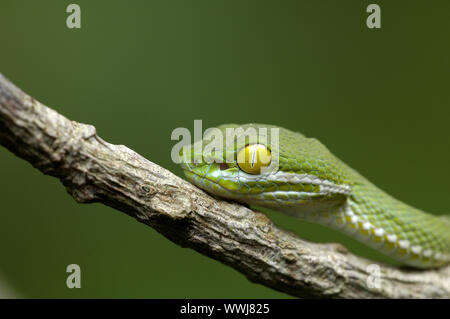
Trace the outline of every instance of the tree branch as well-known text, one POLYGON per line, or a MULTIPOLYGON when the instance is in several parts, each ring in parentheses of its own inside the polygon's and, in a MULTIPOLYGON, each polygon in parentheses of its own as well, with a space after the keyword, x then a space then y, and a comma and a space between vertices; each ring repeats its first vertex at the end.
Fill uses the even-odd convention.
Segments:
POLYGON ((373 298, 450 298, 450 267, 429 271, 403 270, 380 264, 380 288, 370 288, 371 275, 367 268, 372 262, 351 254, 338 244, 315 244, 304 241, 274 225, 263 213, 251 210, 239 204, 216 199, 124 146, 110 144, 101 139, 93 126, 71 121, 27 95, 0 74, 0 143, 18 156, 26 160, 42 172, 60 179, 70 195, 80 203, 100 202, 123 212, 152 227, 169 239, 182 246, 191 248, 232 267, 246 276, 249 280, 298 297, 373 298))

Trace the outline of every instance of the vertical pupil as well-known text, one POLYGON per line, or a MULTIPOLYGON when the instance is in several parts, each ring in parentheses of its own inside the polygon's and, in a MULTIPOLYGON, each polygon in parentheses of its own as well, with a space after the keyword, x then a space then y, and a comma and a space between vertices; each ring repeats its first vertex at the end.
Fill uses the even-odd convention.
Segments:
POLYGON ((254 168, 255 165, 257 160, 257 147, 253 147, 250 151, 252 152, 251 157, 251 161, 250 163, 252 168, 254 168))

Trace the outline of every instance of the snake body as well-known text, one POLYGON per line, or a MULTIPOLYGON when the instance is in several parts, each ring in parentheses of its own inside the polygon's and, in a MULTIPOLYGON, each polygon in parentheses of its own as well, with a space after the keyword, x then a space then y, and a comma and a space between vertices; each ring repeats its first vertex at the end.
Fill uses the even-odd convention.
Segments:
MULTIPOLYGON (((194 144, 182 151, 182 165, 186 178, 199 187, 213 194, 240 202, 274 209, 302 219, 315 222, 341 231, 406 265, 418 268, 432 268, 444 266, 450 262, 450 223, 447 218, 429 214, 399 201, 377 187, 356 171, 337 158, 320 141, 280 127, 260 124, 227 124, 217 127, 216 133, 223 132, 223 149, 206 154, 195 149, 194 144), (239 150, 249 142, 245 138, 241 144, 225 142, 226 129, 241 127, 244 131, 251 128, 263 133, 258 134, 256 143, 264 143, 272 153, 276 170, 258 174, 249 174, 242 170, 236 160, 239 150), (278 128, 278 150, 274 148, 271 139, 272 128, 278 128), (221 164, 231 153, 234 157, 234 161, 221 164)), ((210 142, 213 136, 206 135, 201 143, 210 142)))

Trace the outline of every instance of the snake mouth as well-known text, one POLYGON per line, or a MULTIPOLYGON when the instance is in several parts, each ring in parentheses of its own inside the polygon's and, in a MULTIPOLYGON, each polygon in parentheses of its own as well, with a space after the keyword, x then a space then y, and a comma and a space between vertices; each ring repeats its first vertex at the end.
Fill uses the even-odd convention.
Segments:
MULTIPOLYGON (((184 170, 185 175, 188 180, 196 186, 213 195, 230 200, 233 200, 240 203, 260 207, 266 207, 270 209, 274 209, 283 211, 288 214, 296 216, 305 219, 307 215, 312 215, 317 214, 335 207, 344 200, 344 196, 331 196, 331 199, 328 194, 302 191, 265 190, 263 187, 260 192, 248 192, 238 188, 231 189, 223 185, 216 180, 204 175, 191 170, 184 170)), ((239 185, 237 182, 232 185, 239 185)))
POLYGON ((323 202, 327 201, 332 202, 344 200, 350 193, 349 187, 336 185, 329 181, 323 180, 311 175, 286 173, 287 172, 278 172, 269 176, 259 175, 261 176, 250 175, 235 168, 229 169, 222 169, 219 163, 206 164, 202 163, 193 165, 187 164, 183 165, 184 174, 188 180, 200 188, 215 195, 251 204, 271 203, 271 206, 276 205, 289 205, 304 204, 314 202, 323 202))

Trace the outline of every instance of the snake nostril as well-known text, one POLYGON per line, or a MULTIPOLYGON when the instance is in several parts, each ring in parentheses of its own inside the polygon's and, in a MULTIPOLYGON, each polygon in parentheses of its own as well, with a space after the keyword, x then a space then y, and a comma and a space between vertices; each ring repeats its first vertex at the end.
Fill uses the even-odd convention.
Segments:
POLYGON ((225 163, 219 163, 219 166, 220 170, 225 170, 229 168, 229 166, 225 163))

